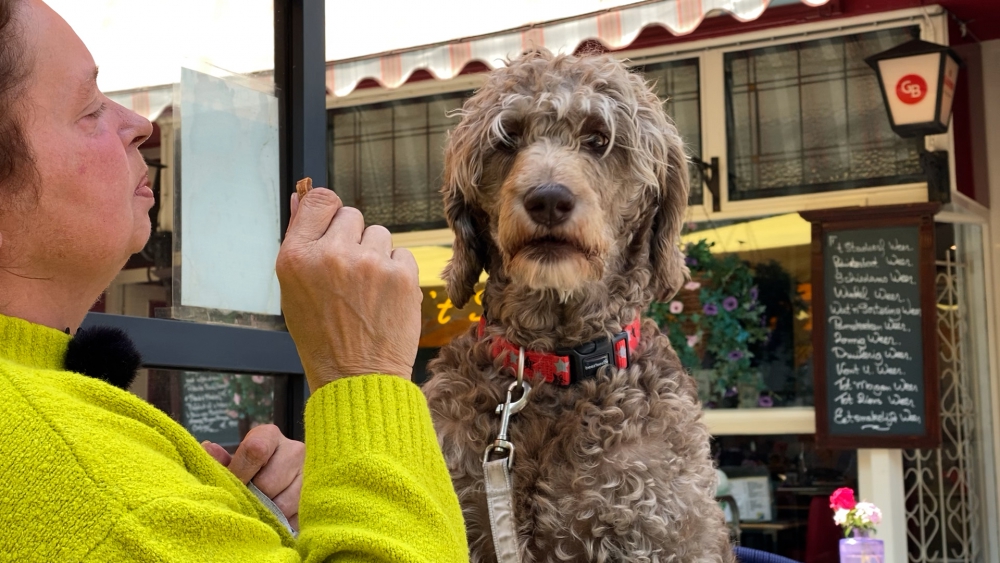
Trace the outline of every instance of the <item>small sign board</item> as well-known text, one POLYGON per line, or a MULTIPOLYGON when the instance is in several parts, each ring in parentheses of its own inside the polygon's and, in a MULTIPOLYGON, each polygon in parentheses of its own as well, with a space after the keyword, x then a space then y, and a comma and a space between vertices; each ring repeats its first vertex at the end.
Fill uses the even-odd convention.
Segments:
POLYGON ((936 203, 846 208, 800 213, 812 223, 813 364, 816 396, 817 446, 839 448, 932 448, 940 445, 939 388, 935 278, 934 215, 941 207, 936 203))
POLYGON ((230 408, 230 402, 232 395, 226 376, 222 374, 206 372, 182 372, 181 383, 181 424, 199 441, 209 440, 221 445, 233 445, 240 443, 239 421, 230 408))

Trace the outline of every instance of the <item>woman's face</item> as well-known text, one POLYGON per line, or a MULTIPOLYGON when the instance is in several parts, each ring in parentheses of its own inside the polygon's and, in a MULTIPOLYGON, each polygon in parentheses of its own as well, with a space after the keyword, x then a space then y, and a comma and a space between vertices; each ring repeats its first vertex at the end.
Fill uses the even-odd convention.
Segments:
POLYGON ((149 211, 155 201, 147 179, 147 168, 138 148, 153 131, 149 121, 106 98, 96 86, 97 67, 89 51, 66 22, 40 0, 24 1, 18 17, 32 69, 23 105, 25 130, 36 161, 38 201, 24 206, 19 227, 5 234, 4 246, 11 244, 14 266, 29 270, 27 275, 56 277, 70 273, 82 283, 109 283, 132 254, 142 249, 150 234, 149 211))

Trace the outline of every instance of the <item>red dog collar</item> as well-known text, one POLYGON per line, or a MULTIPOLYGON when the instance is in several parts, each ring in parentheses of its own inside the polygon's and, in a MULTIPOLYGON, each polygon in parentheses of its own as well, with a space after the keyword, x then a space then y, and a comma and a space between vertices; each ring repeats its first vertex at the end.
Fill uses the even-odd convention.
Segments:
MULTIPOLYGON (((558 349, 554 352, 525 351, 525 362, 524 375, 528 378, 538 375, 543 376, 547 382, 562 386, 566 386, 595 376, 600 368, 613 363, 620 369, 625 369, 630 365, 639 342, 641 321, 638 317, 610 340, 603 338, 585 343, 572 349, 558 349)), ((516 373, 520 348, 502 337, 495 337, 491 350, 494 358, 502 355, 504 366, 512 369, 516 373)), ((485 333, 486 322, 485 317, 481 317, 478 329, 478 336, 481 340, 485 333)))

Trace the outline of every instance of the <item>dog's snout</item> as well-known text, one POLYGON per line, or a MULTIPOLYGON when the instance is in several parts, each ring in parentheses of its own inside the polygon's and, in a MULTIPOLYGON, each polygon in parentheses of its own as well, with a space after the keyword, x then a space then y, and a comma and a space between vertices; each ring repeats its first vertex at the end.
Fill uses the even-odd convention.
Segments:
POLYGON ((568 188, 561 184, 546 184, 532 188, 525 196, 524 205, 527 212, 534 222, 550 228, 554 227, 566 221, 575 207, 575 198, 568 188))

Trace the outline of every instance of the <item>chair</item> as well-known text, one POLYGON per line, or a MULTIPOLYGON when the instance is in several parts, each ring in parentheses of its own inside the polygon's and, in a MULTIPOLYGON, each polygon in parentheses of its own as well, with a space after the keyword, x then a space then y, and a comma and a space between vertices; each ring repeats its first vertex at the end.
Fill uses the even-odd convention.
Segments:
POLYGON ((808 516, 805 558, 805 563, 839 563, 839 540, 843 535, 833 519, 833 511, 830 507, 828 499, 824 496, 816 496, 811 499, 808 516))
POLYGON ((735 547, 734 550, 738 563, 800 563, 791 559, 778 555, 758 550, 742 547, 735 547))
POLYGON ((730 529, 730 537, 731 541, 738 542, 741 536, 739 510, 735 498, 729 495, 725 495, 721 496, 717 496, 716 501, 721 505, 726 505, 730 511, 732 518, 727 524, 730 529))

